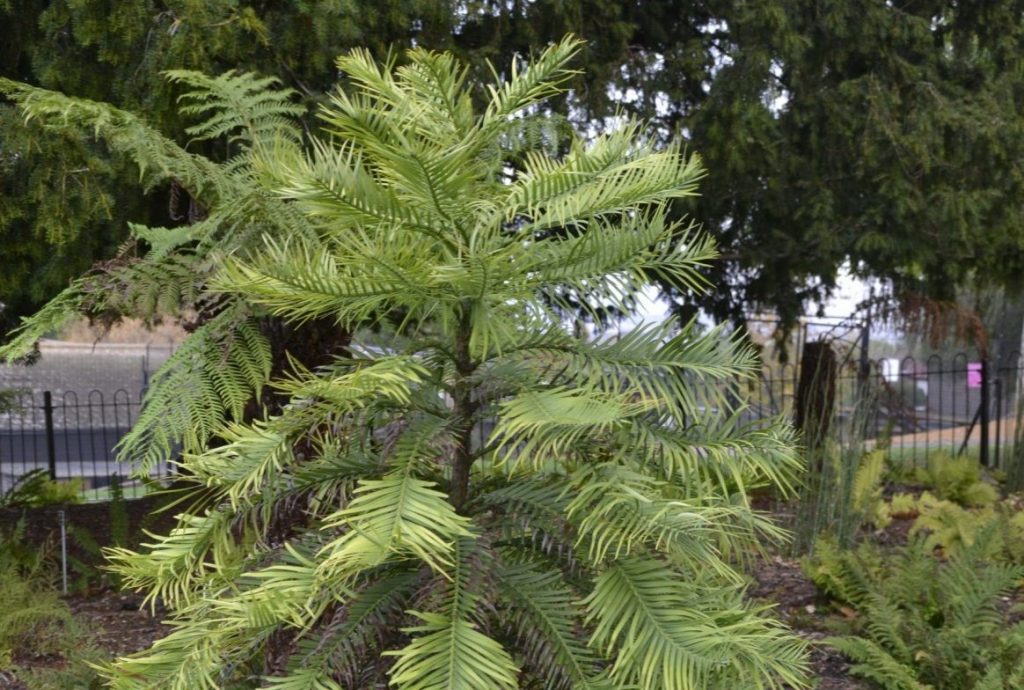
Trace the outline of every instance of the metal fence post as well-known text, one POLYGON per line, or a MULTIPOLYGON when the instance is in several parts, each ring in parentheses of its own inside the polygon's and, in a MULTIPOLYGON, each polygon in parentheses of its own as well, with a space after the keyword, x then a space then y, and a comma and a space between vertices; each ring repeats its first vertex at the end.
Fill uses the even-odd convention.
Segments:
POLYGON ((1003 407, 1002 403, 1003 389, 1002 379, 997 378, 994 382, 996 392, 995 407, 995 433, 994 466, 1000 469, 1003 465, 1002 460, 1002 429, 1003 407))
POLYGON ((979 414, 980 430, 979 457, 981 465, 985 467, 990 467, 989 458, 990 384, 988 366, 988 356, 981 357, 980 365, 981 369, 981 390, 980 388, 981 399, 979 408, 980 416, 979 414))
POLYGON ((44 406, 43 404, 47 451, 47 456, 49 476, 51 480, 57 480, 55 441, 53 415, 52 395, 50 391, 44 391, 44 406))

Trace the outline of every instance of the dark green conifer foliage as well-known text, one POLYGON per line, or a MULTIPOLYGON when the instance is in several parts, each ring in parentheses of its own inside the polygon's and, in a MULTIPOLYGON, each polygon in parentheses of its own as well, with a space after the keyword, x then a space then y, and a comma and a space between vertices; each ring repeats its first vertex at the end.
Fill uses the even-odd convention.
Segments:
MULTIPOLYGON (((451 49, 472 63, 475 76, 485 76, 481 57, 506 70, 511 58, 572 32, 588 40, 570 95, 575 121, 599 123, 619 109, 650 120, 665 140, 682 135, 709 161, 703 196, 680 209, 699 219, 718 241, 725 259, 706 270, 720 290, 695 302, 685 291, 672 291, 684 313, 700 305, 721 317, 739 317, 745 309, 775 308, 789 322, 802 311, 805 302, 833 286, 838 268, 848 258, 859 271, 893 278, 901 289, 951 299, 958 284, 980 281, 1014 286, 1024 271, 1021 213, 1024 206, 1024 8, 1019 0, 964 3, 942 0, 890 4, 873 0, 724 0, 623 3, 616 0, 456 1, 439 3, 422 0, 287 2, 56 0, 52 2, 4 0, 0 4, 1 75, 118 105, 139 113, 181 143, 186 141, 173 102, 176 91, 158 78, 161 69, 188 68, 213 73, 236 67, 276 75, 310 101, 334 79, 332 57, 351 45, 367 45, 377 57, 412 44, 451 49)), ((79 136, 57 141, 13 126, 14 114, 0 107, 3 149, 0 165, 0 233, 6 269, 0 281, 8 326, 96 258, 106 258, 125 235, 125 220, 167 225, 167 187, 142 198, 128 166, 79 136)))
MULTIPOLYGON (((151 0, 56 0, 52 2, 0 0, 0 76, 114 105, 144 116, 147 122, 192 151, 220 161, 232 155, 219 143, 190 141, 175 102, 182 90, 161 76, 166 69, 190 69, 217 74, 229 69, 276 74, 300 93, 309 108, 335 80, 334 57, 353 46, 369 46, 377 55, 408 45, 414 36, 429 43, 450 24, 451 7, 433 0, 409 0, 240 3, 227 0, 182 0, 164 3, 151 0)), ((189 196, 171 192, 172 182, 164 179, 152 190, 143 185, 133 162, 94 140, 87 129, 44 133, 38 124, 25 124, 9 104, 0 99, 0 244, 4 269, 0 274, 0 335, 8 331, 97 261, 110 259, 128 236, 128 222, 171 227, 188 222, 189 196)))

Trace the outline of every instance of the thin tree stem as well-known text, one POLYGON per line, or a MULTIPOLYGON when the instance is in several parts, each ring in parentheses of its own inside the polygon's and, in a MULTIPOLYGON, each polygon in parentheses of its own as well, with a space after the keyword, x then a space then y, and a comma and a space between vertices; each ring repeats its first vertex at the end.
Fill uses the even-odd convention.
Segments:
POLYGON ((476 368, 476 364, 472 359, 469 347, 472 330, 469 304, 464 304, 461 309, 454 350, 454 358, 456 377, 453 393, 453 415, 455 427, 455 450, 453 460, 449 500, 456 510, 460 510, 468 498, 469 475, 474 458, 471 447, 472 433, 475 422, 476 405, 473 399, 473 387, 470 379, 476 368))

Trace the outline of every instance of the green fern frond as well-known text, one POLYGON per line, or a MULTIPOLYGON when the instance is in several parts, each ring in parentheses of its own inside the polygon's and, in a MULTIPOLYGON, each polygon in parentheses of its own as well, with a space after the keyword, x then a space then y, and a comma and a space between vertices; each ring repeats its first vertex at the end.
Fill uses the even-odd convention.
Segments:
POLYGON ((128 156, 135 161, 148 188, 165 181, 178 180, 190 193, 212 203, 226 195, 225 180, 214 163, 200 156, 192 154, 148 126, 136 115, 109 105, 72 97, 0 78, 0 91, 16 102, 26 120, 39 120, 47 125, 93 133, 96 138, 101 138, 116 152, 128 156))
POLYGON ((227 139, 231 141, 241 140, 248 144, 271 140, 275 137, 287 137, 297 142, 302 134, 296 120, 307 113, 305 108, 292 102, 296 92, 290 89, 281 89, 279 80, 272 77, 262 77, 251 73, 227 72, 217 77, 211 77, 191 70, 169 70, 163 73, 172 83, 184 84, 190 89, 178 99, 184 105, 179 108, 183 114, 203 116, 201 122, 190 127, 186 132, 200 140, 227 139))
POLYGON ((912 667, 901 663, 882 647, 873 641, 857 637, 846 637, 844 638, 827 638, 828 643, 857 663, 851 668, 851 672, 862 677, 872 680, 886 690, 929 690, 929 686, 918 681, 912 667))
POLYGON ((60 328, 77 315, 80 306, 85 298, 85 281, 80 279, 57 295, 42 309, 31 317, 23 318, 20 326, 10 333, 11 340, 0 348, 0 360, 10 363, 31 353, 40 339, 52 332, 60 328))
POLYGON ((138 472, 147 474, 155 464, 171 459, 179 444, 184 452, 197 454, 229 419, 241 420, 246 405, 265 385, 270 372, 270 352, 268 343, 255 324, 234 310, 228 310, 196 330, 172 355, 168 361, 154 376, 143 400, 143 408, 133 428, 118 444, 118 455, 121 460, 135 464, 138 472))

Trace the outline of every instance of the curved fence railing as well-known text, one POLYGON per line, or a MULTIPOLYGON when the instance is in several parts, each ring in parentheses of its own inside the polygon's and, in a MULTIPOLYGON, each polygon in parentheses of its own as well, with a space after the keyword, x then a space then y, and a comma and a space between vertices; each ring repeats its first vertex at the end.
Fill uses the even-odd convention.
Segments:
MULTIPOLYGON (((125 389, 116 389, 111 392, 92 390, 84 394, 70 391, 55 395, 48 391, 15 393, 9 410, 0 414, 0 494, 6 491, 22 476, 34 470, 46 470, 51 477, 60 480, 79 479, 87 495, 102 496, 102 489, 110 485, 112 476, 118 476, 126 496, 139 493, 144 489, 138 480, 132 478, 134 467, 117 461, 115 447, 137 419, 142 397, 141 391, 134 395, 125 389)), ((164 462, 153 470, 152 476, 166 476, 169 470, 168 463, 164 462)))
MULTIPOLYGON (((912 466, 922 466, 930 453, 940 450, 953 454, 970 454, 989 467, 1005 468, 1024 445, 1021 356, 1017 353, 996 363, 979 362, 964 354, 915 360, 911 358, 840 362, 833 374, 829 433, 836 442, 883 449, 893 458, 912 466)), ((104 390, 52 392, 37 389, 15 394, 13 408, 0 414, 0 495, 22 475, 41 468, 57 479, 80 479, 88 494, 101 499, 114 474, 121 478, 127 495, 143 491, 140 481, 130 479, 135 468, 116 461, 116 446, 138 417, 143 393, 110 386, 104 390)), ((712 385, 694 378, 694 398, 710 405, 747 403, 737 421, 746 422, 777 416, 794 418, 801 369, 797 364, 763 369, 760 375, 737 386, 735 381, 716 390, 700 388, 712 385)), ((488 420, 478 426, 479 446, 485 447, 495 420, 488 420)), ((153 469, 153 477, 169 476, 171 457, 153 469)))

